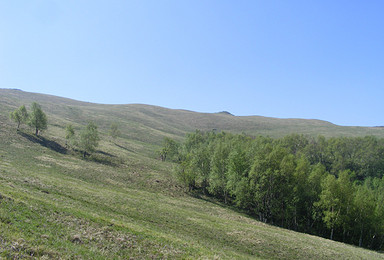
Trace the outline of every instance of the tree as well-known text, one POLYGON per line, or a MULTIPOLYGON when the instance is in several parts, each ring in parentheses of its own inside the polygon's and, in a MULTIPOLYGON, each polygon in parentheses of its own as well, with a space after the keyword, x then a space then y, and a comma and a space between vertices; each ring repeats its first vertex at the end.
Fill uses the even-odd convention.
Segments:
POLYGON ((46 114, 42 111, 41 107, 38 103, 34 102, 32 104, 32 112, 30 115, 29 120, 29 124, 30 126, 35 128, 35 135, 37 136, 39 132, 40 131, 45 130, 47 127, 47 118, 46 114))
POLYGON ((26 109, 24 105, 23 105, 14 111, 10 113, 10 118, 18 124, 17 126, 17 130, 19 130, 20 124, 26 122, 28 118, 28 114, 26 109))
POLYGON ((175 157, 179 154, 179 144, 175 141, 172 139, 168 137, 165 137, 163 141, 163 147, 161 151, 160 152, 161 160, 164 161, 165 161, 167 157, 171 158, 171 160, 176 158, 175 157))
POLYGON ((66 127, 66 132, 65 139, 66 137, 66 142, 67 146, 69 143, 69 146, 76 145, 75 135, 75 131, 72 125, 70 124, 69 123, 66 127))
POLYGON ((297 230, 300 228, 305 227, 305 225, 309 226, 309 223, 312 215, 311 208, 313 202, 311 199, 311 193, 312 189, 308 189, 308 178, 310 171, 310 164, 305 156, 300 156, 297 160, 296 164, 296 168, 293 174, 292 204, 293 208, 293 225, 297 230))
POLYGON ((341 208, 340 201, 337 197, 337 193, 338 187, 336 179, 334 175, 328 175, 325 179, 322 184, 322 191, 320 195, 320 200, 315 203, 316 206, 323 209, 323 220, 326 225, 331 231, 330 239, 333 240, 334 228, 339 224, 340 206, 341 208))
POLYGON ((84 158, 85 158, 87 154, 94 152, 96 148, 98 145, 100 139, 98 133, 97 126, 93 122, 89 122, 85 129, 84 128, 80 134, 79 147, 83 152, 83 154, 84 158))
POLYGON ((330 239, 333 240, 334 234, 334 230, 337 228, 343 228, 343 238, 347 230, 350 218, 353 205, 354 193, 354 188, 350 180, 350 172, 346 170, 347 171, 342 171, 337 179, 332 175, 328 175, 324 180, 322 184, 322 191, 320 195, 320 200, 314 204, 323 209, 323 220, 326 225, 331 231, 330 239))
POLYGON ((223 141, 217 144, 214 150, 212 155, 210 165, 211 163, 211 170, 209 176, 209 192, 215 196, 224 198, 224 202, 227 203, 228 193, 229 195, 229 190, 227 186, 228 159, 230 151, 230 146, 223 141))
POLYGON ((115 139, 120 136, 119 126, 118 123, 114 122, 113 122, 110 127, 110 131, 109 133, 112 138, 115 139))
POLYGON ((245 149, 240 145, 229 153, 228 157, 227 184, 226 189, 228 189, 231 196, 235 197, 235 202, 237 206, 246 209, 250 209, 252 202, 252 196, 250 187, 249 182, 249 175, 250 163, 247 156, 245 149))
POLYGON ((363 236, 366 231, 370 229, 370 227, 374 225, 375 209, 376 204, 373 191, 365 184, 363 185, 356 186, 356 190, 354 198, 354 204, 356 211, 356 219, 355 217, 356 226, 359 230, 360 234, 359 239, 359 246, 361 247, 363 244, 363 236))
POLYGON ((293 175, 296 165, 293 154, 289 154, 287 149, 279 145, 273 147, 268 145, 259 154, 254 160, 250 173, 251 187, 254 192, 255 210, 259 216, 261 221, 273 223, 281 221, 281 226, 284 226, 286 221, 288 220, 288 216, 294 214, 287 214, 291 204, 293 175))

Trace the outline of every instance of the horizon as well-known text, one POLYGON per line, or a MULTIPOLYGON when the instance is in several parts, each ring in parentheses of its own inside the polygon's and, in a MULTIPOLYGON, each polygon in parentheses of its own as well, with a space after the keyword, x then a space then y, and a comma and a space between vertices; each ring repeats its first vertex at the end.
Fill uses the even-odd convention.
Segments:
POLYGON ((384 34, 380 33, 384 23, 381 11, 384 7, 384 2, 378 1, 363 2, 333 1, 310 2, 302 1, 241 1, 236 3, 228 1, 126 1, 118 0, 111 3, 100 1, 41 1, 33 0, 24 3, 8 2, 0 3, 0 28, 2 32, 0 43, 0 88, 17 89, 29 92, 53 95, 91 103, 108 104, 145 104, 175 109, 181 109, 204 113, 227 111, 237 116, 259 116, 281 118, 317 119, 345 126, 384 126, 382 117, 384 89, 384 34))

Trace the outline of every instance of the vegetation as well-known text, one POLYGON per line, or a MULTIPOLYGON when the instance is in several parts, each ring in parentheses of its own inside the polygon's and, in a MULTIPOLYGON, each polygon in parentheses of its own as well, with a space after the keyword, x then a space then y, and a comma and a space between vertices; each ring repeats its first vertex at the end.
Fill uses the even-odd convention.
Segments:
POLYGON ((110 131, 109 133, 112 138, 115 139, 120 136, 121 132, 120 134, 119 126, 117 122, 113 122, 110 127, 110 131))
MULTIPOLYGON (((168 154, 165 162, 160 163, 159 152, 166 136, 178 142, 184 140, 184 133, 197 129, 225 128, 238 133, 240 128, 257 134, 264 126, 273 135, 285 134, 298 127, 283 126, 287 121, 259 122, 260 118, 252 119, 179 111, 141 105, 111 106, 86 103, 50 96, 0 89, 0 208, 0 258, 10 259, 29 258, 54 259, 241 259, 384 259, 380 253, 314 236, 284 229, 261 222, 232 206, 233 198, 229 188, 222 190, 218 187, 227 181, 220 173, 226 171, 227 164, 221 165, 219 158, 226 158, 225 153, 232 153, 232 147, 225 144, 213 154, 218 160, 210 168, 215 170, 215 174, 195 181, 193 196, 187 195, 172 173, 175 163, 185 158, 168 154), (10 112, 23 104, 30 104, 35 101, 43 106, 49 119, 49 128, 38 136, 24 130, 14 131, 14 123, 7 119, 10 112), (88 120, 94 121, 100 138, 97 148, 86 160, 77 154, 78 146, 70 147, 76 152, 68 152, 66 145, 72 139, 79 142, 81 129, 88 120), (213 197, 204 195, 198 188, 202 181, 213 183, 213 178, 218 186, 208 186, 206 193, 227 194, 228 205, 213 197), (106 137, 113 122, 119 122, 120 135, 117 142, 110 142, 106 137), (73 134, 71 138, 66 138, 66 125, 72 125, 73 134)), ((358 217, 362 218, 377 208, 371 203, 358 203, 359 198, 367 196, 365 191, 378 184, 377 180, 359 185, 353 200, 356 205, 361 205, 358 217)), ((335 128, 331 125, 326 132, 337 135, 358 136, 367 132, 381 136, 383 131, 379 128, 335 128)), ((242 165, 234 160, 230 167, 232 172, 241 171, 242 165)), ((316 189, 322 190, 322 184, 316 180, 322 174, 313 174, 312 181, 320 184, 316 189)), ((316 132, 312 126, 301 126, 303 131, 316 132)), ((358 228, 363 230, 363 246, 365 242, 365 221, 358 228)), ((206 170, 206 160, 201 160, 204 165, 201 169, 206 170)), ((184 145, 177 148, 183 154, 184 145)), ((323 172, 322 166, 317 168, 318 172, 323 172)), ((248 155, 239 153, 239 158, 248 155)), ((336 227, 335 238, 338 232, 336 227)))
POLYGON ((97 146, 98 146, 100 139, 98 133, 97 127, 93 122, 89 122, 87 126, 84 128, 80 134, 80 138, 78 146, 83 152, 83 156, 86 157, 86 155, 95 152, 97 146))
POLYGON ((179 160, 178 159, 178 154, 179 146, 177 142, 172 139, 168 137, 165 137, 163 141, 163 146, 160 152, 160 156, 162 161, 166 161, 167 158, 170 158, 170 160, 175 161, 179 160))
POLYGON ((10 119, 17 123, 17 130, 19 130, 21 124, 26 122, 28 118, 28 114, 25 106, 23 105, 17 109, 10 113, 10 119))
POLYGON ((245 135, 196 131, 188 135, 180 151, 181 160, 176 174, 189 190, 196 190, 203 194, 208 194, 246 211, 261 221, 298 231, 310 233, 377 250, 383 250, 384 240, 384 203, 383 199, 384 183, 384 140, 372 137, 344 138, 333 138, 327 139, 323 137, 313 138, 295 134, 283 138, 275 139, 260 136, 255 139, 245 135))
POLYGON ((40 130, 41 131, 47 129, 47 117, 45 113, 43 112, 41 107, 39 103, 33 102, 32 105, 32 111, 29 117, 29 121, 28 123, 31 127, 35 128, 35 135, 37 136, 40 130))
POLYGON ((72 147, 77 145, 76 137, 75 135, 75 131, 71 123, 66 126, 65 132, 66 146, 72 147))

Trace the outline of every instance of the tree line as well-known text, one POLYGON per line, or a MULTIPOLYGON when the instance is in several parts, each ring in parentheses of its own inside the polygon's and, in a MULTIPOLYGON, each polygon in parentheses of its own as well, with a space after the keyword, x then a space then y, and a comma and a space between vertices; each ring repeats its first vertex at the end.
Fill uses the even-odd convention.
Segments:
POLYGON ((161 154, 162 158, 177 162, 176 174, 179 179, 189 190, 215 197, 225 203, 246 211, 261 221, 297 231, 304 232, 373 249, 383 249, 384 238, 384 140, 370 136, 353 138, 345 137, 326 138, 322 136, 316 138, 295 134, 276 139, 261 136, 253 137, 245 135, 196 131, 187 135, 184 143, 180 144, 166 137, 161 154))

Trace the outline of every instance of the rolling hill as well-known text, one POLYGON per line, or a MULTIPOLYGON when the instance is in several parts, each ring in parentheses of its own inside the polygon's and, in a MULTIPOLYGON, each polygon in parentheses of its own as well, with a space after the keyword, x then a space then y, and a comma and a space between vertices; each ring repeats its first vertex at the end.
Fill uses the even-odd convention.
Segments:
POLYGON ((0 257, 16 258, 108 259, 112 258, 135 259, 351 259, 384 259, 384 254, 264 224, 206 197, 195 197, 187 194, 172 174, 173 163, 159 161, 158 152, 163 138, 167 136, 179 140, 187 133, 196 129, 238 132, 259 135, 279 136, 294 132, 312 135, 338 136, 342 135, 353 136, 371 135, 384 136, 384 128, 342 127, 321 120, 280 119, 260 117, 237 117, 227 113, 205 114, 182 110, 175 110, 145 105, 106 105, 86 103, 48 95, 29 93, 18 90, 0 89, 0 257), (71 123, 78 132, 90 119, 99 126, 102 139, 96 153, 87 159, 66 148, 64 137, 66 124, 71 123), (37 138, 26 125, 17 133, 15 124, 8 119, 8 113, 23 104, 28 108, 33 101, 40 103, 49 120, 48 130, 37 138), (106 135, 112 122, 117 122, 122 135, 115 140, 106 135))
POLYGON ((124 137, 148 143, 160 143, 164 136, 168 136, 178 139, 182 138, 186 133, 198 129, 208 131, 215 129, 219 131, 226 131, 256 135, 267 135, 273 137, 279 137, 292 133, 298 133, 315 136, 320 135, 329 136, 360 136, 371 135, 384 137, 384 129, 376 127, 360 127, 340 126, 321 120, 297 119, 282 119, 257 116, 234 116, 228 113, 199 113, 190 111, 170 109, 154 106, 138 104, 122 105, 105 105, 88 103, 47 95, 24 92, 19 90, 0 89, 0 100, 1 108, 0 115, 7 117, 9 112, 22 104, 29 104, 35 101, 41 104, 51 119, 51 125, 61 128, 68 122, 84 125, 84 120, 93 120, 105 131, 113 121, 120 122, 124 137))

